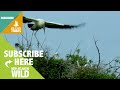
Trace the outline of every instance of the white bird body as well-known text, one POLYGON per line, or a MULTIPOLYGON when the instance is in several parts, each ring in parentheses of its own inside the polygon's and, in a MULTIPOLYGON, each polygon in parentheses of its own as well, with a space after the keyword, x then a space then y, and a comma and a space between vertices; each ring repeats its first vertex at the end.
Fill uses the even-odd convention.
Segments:
POLYGON ((63 24, 52 22, 46 21, 43 19, 35 19, 24 17, 23 18, 23 23, 28 23, 28 27, 32 30, 34 31, 34 30, 38 31, 38 30, 43 28, 45 32, 45 28, 51 28, 64 29, 69 29, 76 28, 80 26, 84 26, 86 24, 84 23, 77 25, 71 25, 63 24), (32 25, 31 23, 32 21, 32 25))
POLYGON ((36 21, 33 21, 31 25, 31 23, 29 24, 28 25, 29 28, 31 28, 31 30, 38 30, 44 28, 45 22, 43 19, 36 19, 36 21))

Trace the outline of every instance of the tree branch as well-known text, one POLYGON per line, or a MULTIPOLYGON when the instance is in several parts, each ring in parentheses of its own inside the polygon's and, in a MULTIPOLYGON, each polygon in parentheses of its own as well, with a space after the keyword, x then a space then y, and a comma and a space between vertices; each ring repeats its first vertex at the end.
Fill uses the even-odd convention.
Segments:
POLYGON ((95 40, 95 38, 93 36, 94 41, 98 54, 99 58, 97 66, 97 69, 99 67, 101 60, 100 52, 98 46, 97 45, 97 41, 99 40, 95 40))

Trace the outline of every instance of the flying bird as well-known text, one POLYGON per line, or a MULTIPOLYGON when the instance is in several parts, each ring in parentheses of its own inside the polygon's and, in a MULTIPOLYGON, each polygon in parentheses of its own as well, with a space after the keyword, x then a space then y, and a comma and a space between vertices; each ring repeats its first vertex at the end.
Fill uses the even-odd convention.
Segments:
POLYGON ((37 37, 36 36, 37 31, 41 30, 42 28, 44 31, 44 35, 45 33, 45 28, 52 28, 55 29, 53 28, 60 29, 66 30, 64 29, 70 30, 71 29, 80 27, 85 25, 87 23, 83 23, 76 25, 63 24, 52 22, 47 21, 43 19, 36 19, 23 16, 23 23, 26 23, 29 28, 33 31, 35 37, 38 42, 38 47, 39 45, 39 41, 37 37), (35 34, 34 32, 35 30, 35 34))
POLYGON ((45 34, 45 28, 51 28, 64 29, 69 29, 76 28, 82 26, 86 25, 84 24, 86 23, 82 23, 78 25, 71 25, 63 24, 52 22, 46 21, 43 19, 36 19, 23 16, 23 23, 27 23, 29 28, 32 30, 37 32, 38 30, 43 29, 45 34))

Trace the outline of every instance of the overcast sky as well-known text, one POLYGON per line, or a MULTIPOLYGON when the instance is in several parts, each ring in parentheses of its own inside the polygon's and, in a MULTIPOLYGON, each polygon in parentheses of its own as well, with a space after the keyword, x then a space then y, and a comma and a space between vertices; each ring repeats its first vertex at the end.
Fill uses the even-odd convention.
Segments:
MULTIPOLYGON (((98 58, 97 50, 96 50, 93 38, 93 35, 97 41, 98 40, 97 44, 100 50, 101 56, 102 61, 109 61, 115 58, 120 56, 120 12, 118 11, 25 11, 23 12, 24 16, 34 18, 40 18, 44 19, 48 21, 66 24, 79 24, 83 22, 86 22, 86 26, 84 27, 71 30, 67 30, 51 29, 46 28, 46 32, 45 35, 42 29, 37 33, 37 36, 41 42, 41 44, 46 37, 45 45, 46 45, 52 49, 52 53, 55 53, 55 51, 59 45, 61 43, 60 47, 58 51, 61 57, 65 57, 65 53, 66 54, 70 53, 71 50, 74 51, 80 41, 79 49, 80 47, 80 54, 83 55, 87 56, 88 58, 93 60, 97 62, 98 58)), ((10 42, 13 46, 15 42, 18 42, 18 37, 20 37, 20 35, 6 35, 7 38, 9 42, 10 42)), ((27 28, 27 26, 25 26, 26 28, 26 30, 30 38, 32 31, 27 28)), ((34 46, 36 43, 36 39, 34 39, 34 46)))

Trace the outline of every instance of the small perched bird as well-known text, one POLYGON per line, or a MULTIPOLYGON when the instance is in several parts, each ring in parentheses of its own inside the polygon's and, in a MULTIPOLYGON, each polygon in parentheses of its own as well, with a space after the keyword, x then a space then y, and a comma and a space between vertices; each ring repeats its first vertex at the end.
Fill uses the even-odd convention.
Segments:
POLYGON ((15 43, 15 46, 16 48, 20 46, 20 44, 19 43, 15 43))
POLYGON ((23 45, 22 47, 19 43, 15 43, 15 48, 19 51, 20 50, 24 50, 23 45))
POLYGON ((28 27, 32 30, 34 31, 38 31, 38 30, 43 28, 45 34, 45 28, 52 28, 65 29, 69 29, 76 28, 82 26, 86 25, 84 24, 86 23, 82 23, 78 25, 69 25, 57 23, 51 22, 46 21, 42 19, 36 19, 30 18, 23 16, 23 23, 28 23, 28 27))

